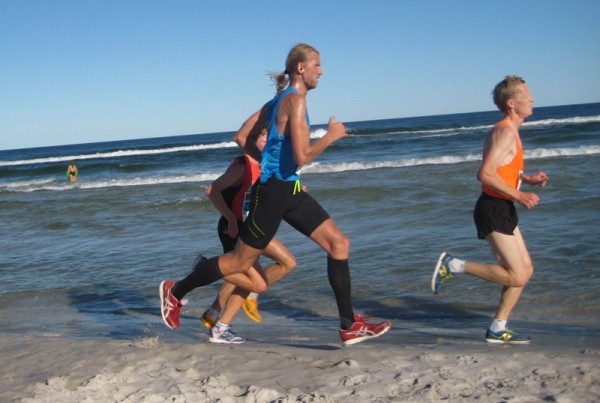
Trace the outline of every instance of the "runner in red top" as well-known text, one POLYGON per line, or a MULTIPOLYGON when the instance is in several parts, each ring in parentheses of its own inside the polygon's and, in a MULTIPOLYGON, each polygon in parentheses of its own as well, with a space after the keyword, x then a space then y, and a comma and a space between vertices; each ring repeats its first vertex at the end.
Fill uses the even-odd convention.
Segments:
MULTIPOLYGON (((218 226, 218 234, 225 254, 234 250, 244 219, 244 202, 246 194, 260 175, 260 163, 249 155, 245 155, 236 158, 222 175, 208 186, 206 193, 213 204, 221 214, 218 226)), ((229 282, 225 282, 221 287, 210 309, 204 312, 200 321, 209 329, 209 341, 213 343, 228 344, 237 344, 244 343, 245 339, 234 334, 231 330, 231 323, 239 310, 243 307, 245 312, 255 321, 262 321, 258 308, 257 294, 250 299, 248 290, 240 288, 229 282)), ((263 277, 268 284, 274 284, 293 270, 297 264, 295 258, 284 245, 274 237, 262 253, 275 261, 263 271, 258 258, 247 273, 250 281, 252 277, 263 277)), ((253 140, 259 150, 265 146, 266 134, 266 129, 259 133, 253 140)), ((165 319, 165 323, 172 328, 179 328, 179 323, 165 319)), ((164 286, 170 286, 171 283, 164 282, 161 286, 161 292, 164 286)), ((198 260, 204 259, 200 256, 198 260)))

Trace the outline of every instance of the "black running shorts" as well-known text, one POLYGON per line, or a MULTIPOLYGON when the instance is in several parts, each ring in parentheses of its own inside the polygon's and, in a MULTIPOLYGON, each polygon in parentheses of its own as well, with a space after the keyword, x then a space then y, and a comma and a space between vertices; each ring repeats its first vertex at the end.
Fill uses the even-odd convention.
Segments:
MULTIPOLYGON (((228 220, 222 215, 218 223, 218 235, 222 245, 223 249, 223 253, 227 253, 234 250, 238 237, 232 238, 227 234, 228 228, 228 220)), ((241 229, 243 225, 242 221, 238 220, 238 229, 241 229)))
POLYGON ((508 235, 514 235, 514 230, 518 224, 518 218, 515 206, 512 201, 494 197, 482 193, 476 203, 473 215, 477 231, 478 238, 483 239, 493 231, 508 235))
POLYGON ((299 183, 282 181, 273 177, 264 183, 256 182, 252 189, 250 212, 240 231, 240 237, 245 243, 254 248, 263 250, 275 235, 282 220, 284 220, 295 229, 306 236, 310 236, 314 230, 330 217, 328 213, 307 193, 300 190, 299 183))

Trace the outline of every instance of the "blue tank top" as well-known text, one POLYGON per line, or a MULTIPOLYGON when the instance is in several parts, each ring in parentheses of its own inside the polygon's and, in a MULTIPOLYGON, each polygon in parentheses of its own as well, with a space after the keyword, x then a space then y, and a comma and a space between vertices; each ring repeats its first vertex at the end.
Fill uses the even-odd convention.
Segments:
MULTIPOLYGON (((267 141, 262 153, 261 171, 260 182, 264 183, 273 176, 284 181, 297 181, 301 177, 296 173, 298 166, 294 159, 290 136, 279 133, 277 126, 277 115, 281 100, 291 92, 299 93, 294 88, 288 87, 287 89, 276 95, 270 103, 267 113, 267 128, 268 132, 267 141)), ((309 123, 308 112, 306 118, 308 125, 309 123)))

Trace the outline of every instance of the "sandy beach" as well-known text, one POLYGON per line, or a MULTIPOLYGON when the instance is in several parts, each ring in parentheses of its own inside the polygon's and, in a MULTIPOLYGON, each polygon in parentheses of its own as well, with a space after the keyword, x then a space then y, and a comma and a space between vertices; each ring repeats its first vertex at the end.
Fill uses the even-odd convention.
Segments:
MULTIPOLYGON (((222 250, 216 232, 218 214, 203 191, 240 153, 229 132, 0 152, 0 223, 4 224, 0 257, 0 402, 425 402, 445 400, 452 402, 600 402, 600 323, 599 238, 600 104, 540 107, 524 129, 528 169, 550 172, 551 183, 538 191, 543 202, 532 211, 519 207, 519 219, 535 264, 535 273, 511 317, 510 327, 533 338, 531 346, 499 346, 486 344, 483 337, 497 307, 500 287, 467 275, 450 282, 439 295, 432 295, 430 284, 434 264, 443 250, 462 258, 491 263, 494 259, 485 241, 477 240, 471 214, 481 188, 476 178, 483 138, 496 119, 497 111, 351 122, 347 125, 354 133, 302 174, 311 193, 330 213, 352 242, 352 295, 354 312, 394 323, 382 338, 343 348, 338 335, 338 312, 328 279, 324 252, 285 223, 277 234, 296 256, 299 267, 260 297, 261 325, 240 313, 232 323, 235 333, 250 340, 241 346, 211 345, 198 319, 213 300, 220 284, 195 289, 182 312, 180 330, 167 329, 160 316, 158 286, 162 280, 184 278, 199 252, 213 256, 222 250), (64 181, 65 157, 76 159, 82 175, 75 189, 64 181)), ((315 136, 325 128, 314 128, 315 136)))
MULTIPOLYGON (((193 343, 181 342, 169 337, 164 340, 157 336, 132 340, 70 340, 60 337, 13 337, 1 336, 0 340, 3 360, 0 401, 47 402, 214 402, 341 402, 438 401, 490 401, 533 402, 537 401, 586 402, 598 401, 600 394, 600 349, 583 347, 580 339, 577 346, 558 347, 549 345, 562 340, 552 340, 528 346, 492 346, 477 340, 447 342, 439 338, 404 337, 406 342, 395 345, 374 340, 351 347, 343 347, 337 344, 311 345, 292 342, 286 345, 252 341, 236 346, 213 345, 205 341, 193 343)), ((403 338, 389 333, 388 338, 403 338)))

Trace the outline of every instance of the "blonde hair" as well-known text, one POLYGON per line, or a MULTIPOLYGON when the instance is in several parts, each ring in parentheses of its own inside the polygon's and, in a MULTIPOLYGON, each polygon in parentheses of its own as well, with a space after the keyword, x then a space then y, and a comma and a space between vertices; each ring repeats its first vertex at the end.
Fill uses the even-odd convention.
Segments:
POLYGON ((296 72, 297 67, 299 63, 306 62, 312 52, 319 53, 315 48, 307 44, 299 43, 294 46, 289 52, 286 61, 286 67, 285 71, 277 73, 269 73, 269 76, 276 87, 276 92, 279 93, 285 89, 289 82, 289 77, 296 72))
POLYGON ((521 77, 514 75, 507 75, 504 80, 497 84, 492 92, 494 104, 505 114, 508 113, 507 102, 515 96, 517 85, 525 84, 525 80, 521 77))

